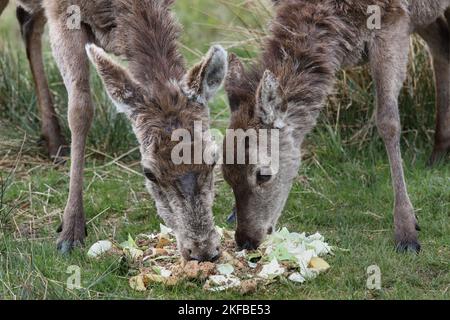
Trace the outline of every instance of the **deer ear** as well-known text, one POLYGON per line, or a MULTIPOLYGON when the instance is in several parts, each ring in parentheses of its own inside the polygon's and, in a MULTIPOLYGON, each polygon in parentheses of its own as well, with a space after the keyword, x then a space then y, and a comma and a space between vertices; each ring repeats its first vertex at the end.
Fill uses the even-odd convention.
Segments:
POLYGON ((244 75, 245 70, 243 65, 239 58, 233 53, 229 54, 228 64, 229 66, 227 76, 225 82, 225 90, 227 93, 229 99, 229 103, 231 111, 233 112, 238 110, 240 106, 240 102, 242 98, 242 89, 241 82, 244 75))
POLYGON ((244 72, 244 66, 236 54, 232 53, 229 55, 228 62, 229 66, 227 75, 226 80, 226 85, 231 85, 239 83, 243 76, 244 72))
POLYGON ((187 94, 194 96, 201 102, 204 103, 208 102, 217 92, 220 88, 227 72, 228 67, 227 54, 226 50, 219 46, 213 46, 203 60, 188 72, 185 79, 185 83, 187 94))
POLYGON ((135 105, 143 102, 143 96, 141 87, 131 76, 128 71, 109 58, 105 51, 99 47, 93 44, 86 45, 86 50, 89 58, 95 67, 103 82, 107 92, 110 98, 113 102, 120 113, 124 113, 130 116, 135 105))
POLYGON ((258 88, 256 96, 256 101, 257 115, 263 124, 273 127, 277 129, 281 129, 286 126, 285 121, 286 111, 284 108, 283 100, 281 94, 279 81, 271 71, 266 70, 258 88))

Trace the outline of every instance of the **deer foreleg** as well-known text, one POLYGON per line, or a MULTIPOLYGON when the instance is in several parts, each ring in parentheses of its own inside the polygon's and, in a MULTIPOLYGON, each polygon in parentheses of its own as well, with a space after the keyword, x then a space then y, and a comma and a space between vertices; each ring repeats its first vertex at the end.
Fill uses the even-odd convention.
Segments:
POLYGON ((398 101, 399 94, 406 77, 409 45, 409 37, 407 31, 401 29, 384 33, 378 37, 370 50, 371 65, 377 93, 377 126, 380 134, 384 141, 390 162, 392 180, 395 200, 394 211, 395 239, 397 250, 402 252, 410 250, 416 252, 420 252, 420 245, 418 241, 418 226, 413 206, 409 197, 405 180, 400 146, 401 128, 398 101))

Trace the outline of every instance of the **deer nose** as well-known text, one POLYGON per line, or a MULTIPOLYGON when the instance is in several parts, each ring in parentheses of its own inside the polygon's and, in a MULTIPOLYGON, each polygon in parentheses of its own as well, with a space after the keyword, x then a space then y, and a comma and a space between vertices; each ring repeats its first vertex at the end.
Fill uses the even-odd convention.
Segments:
POLYGON ((221 256, 221 252, 219 247, 217 247, 213 250, 206 250, 202 251, 194 249, 184 249, 182 253, 185 260, 192 261, 192 260, 200 262, 213 262, 217 261, 220 257, 221 256))
POLYGON ((254 237, 250 237, 250 236, 239 233, 236 233, 236 241, 237 245, 240 250, 256 250, 259 246, 261 244, 261 240, 254 237))
POLYGON ((210 262, 214 262, 218 260, 219 260, 219 259, 221 256, 220 250, 218 250, 218 253, 214 256, 212 258, 210 261, 210 262))
POLYGON ((256 250, 258 247, 258 245, 254 242, 248 240, 246 241, 241 245, 240 244, 240 249, 251 250, 256 250))

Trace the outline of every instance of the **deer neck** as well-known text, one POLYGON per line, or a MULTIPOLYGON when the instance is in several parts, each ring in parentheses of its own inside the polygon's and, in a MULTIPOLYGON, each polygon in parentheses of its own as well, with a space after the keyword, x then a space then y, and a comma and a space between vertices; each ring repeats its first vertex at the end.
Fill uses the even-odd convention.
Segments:
POLYGON ((165 1, 139 1, 123 10, 128 10, 122 17, 120 25, 123 32, 120 32, 126 57, 129 62, 129 68, 136 80, 143 84, 156 83, 165 83, 169 81, 180 81, 185 73, 185 61, 179 52, 178 43, 180 28, 173 17, 171 12, 165 1))
POLYGON ((318 115, 328 95, 332 92, 337 72, 341 67, 345 58, 354 47, 353 40, 356 38, 351 28, 335 14, 332 9, 325 6, 311 3, 287 2, 286 6, 281 4, 271 28, 271 36, 267 39, 262 60, 265 69, 269 69, 277 75, 283 91, 283 96, 288 106, 288 117, 300 128, 300 132, 306 134, 315 126, 318 115))

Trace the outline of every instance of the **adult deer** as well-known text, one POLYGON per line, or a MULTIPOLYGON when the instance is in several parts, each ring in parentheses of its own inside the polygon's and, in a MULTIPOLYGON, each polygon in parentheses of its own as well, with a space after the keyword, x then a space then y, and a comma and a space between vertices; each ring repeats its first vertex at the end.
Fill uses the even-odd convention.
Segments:
POLYGON ((398 97, 406 76, 410 35, 417 33, 427 42, 433 57, 437 91, 437 112, 436 141, 430 163, 443 159, 450 149, 450 41, 449 36, 450 0, 279 0, 275 2, 276 15, 271 25, 271 31, 262 49, 262 57, 247 71, 236 56, 231 56, 226 85, 232 114, 230 129, 280 129, 279 171, 272 175, 263 172, 260 165, 245 165, 229 164, 222 166, 226 181, 233 187, 236 201, 237 221, 236 241, 240 247, 250 249, 258 247, 265 236, 273 230, 281 214, 301 162, 301 145, 305 137, 315 127, 317 118, 326 98, 332 92, 337 70, 355 65, 366 58, 370 64, 377 95, 377 124, 379 132, 385 143, 390 162, 395 200, 394 210, 395 240, 398 251, 419 251, 418 224, 405 182, 400 145, 401 128, 398 105, 398 97), (381 25, 377 28, 368 28, 368 11, 369 5, 379 9, 381 25))
MULTIPOLYGON (((53 54, 63 77, 69 96, 68 117, 72 135, 71 155, 70 190, 57 245, 60 251, 67 252, 85 241, 86 227, 83 205, 83 173, 86 138, 93 118, 93 108, 90 91, 89 76, 89 57, 102 79, 109 96, 119 111, 126 114, 139 141, 147 188, 155 199, 158 213, 167 225, 174 230, 182 256, 188 260, 215 260, 219 255, 219 237, 213 221, 212 206, 214 195, 213 166, 205 163, 176 165, 172 162, 171 151, 175 144, 172 140, 172 132, 181 128, 194 134, 194 122, 201 122, 203 132, 209 128, 209 110, 207 104, 220 87, 227 70, 227 53, 221 46, 214 46, 200 63, 187 72, 177 45, 179 29, 173 18, 169 6, 175 1, 169 0, 65 0, 59 1, 49 0, 37 1, 30 0, 19 2, 31 22, 37 16, 48 21, 53 54), (119 65, 107 56, 106 51, 125 58, 128 62, 128 70, 119 65), (68 20, 72 11, 80 13, 80 25, 76 29, 68 20)), ((28 22, 31 34, 36 34, 35 23, 28 22)))

